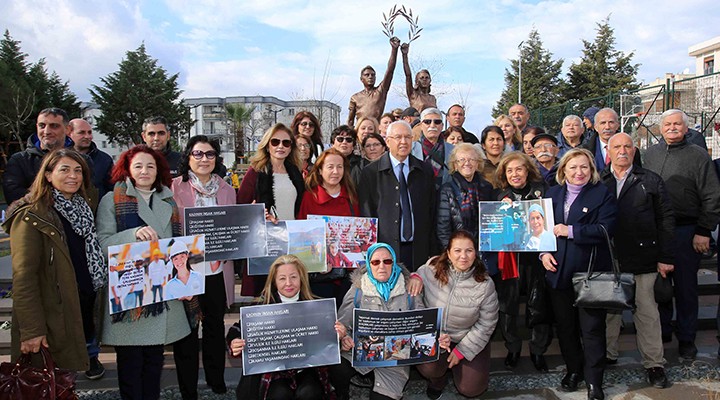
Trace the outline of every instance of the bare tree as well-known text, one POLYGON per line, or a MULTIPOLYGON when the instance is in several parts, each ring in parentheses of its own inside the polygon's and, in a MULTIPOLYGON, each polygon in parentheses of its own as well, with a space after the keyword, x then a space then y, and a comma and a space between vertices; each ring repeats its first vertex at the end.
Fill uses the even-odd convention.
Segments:
POLYGON ((12 89, 14 93, 10 96, 10 107, 6 108, 7 113, 0 113, 0 126, 7 128, 10 134, 10 141, 14 137, 19 143, 21 150, 25 150, 25 142, 21 136, 23 126, 32 114, 34 109, 35 97, 35 92, 33 91, 26 95, 23 93, 19 87, 15 86, 12 89))

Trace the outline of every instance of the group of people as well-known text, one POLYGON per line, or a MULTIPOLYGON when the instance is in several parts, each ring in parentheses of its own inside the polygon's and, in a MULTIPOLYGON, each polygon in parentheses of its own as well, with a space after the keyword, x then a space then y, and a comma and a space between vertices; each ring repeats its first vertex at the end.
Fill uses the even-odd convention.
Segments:
MULTIPOLYGON (((589 399, 604 399, 603 376, 606 365, 616 362, 620 316, 605 310, 574 307, 573 273, 586 271, 593 253, 596 271, 610 264, 604 231, 615 238, 615 249, 622 271, 635 274, 637 341, 649 384, 666 388, 663 346, 676 333, 681 358, 694 359, 697 318, 697 270, 701 254, 710 248, 710 233, 720 220, 720 182, 707 151, 687 142, 688 118, 681 110, 667 110, 661 117, 662 142, 648 149, 642 162, 631 136, 619 131, 618 115, 610 108, 588 110, 585 123, 576 115, 567 116, 557 137, 529 124, 529 110, 517 103, 478 136, 464 130, 464 107, 455 104, 444 114, 432 104, 419 111, 412 106, 398 114, 370 115, 357 108, 358 124, 335 127, 329 145, 323 143, 319 120, 309 111, 298 112, 289 127, 278 123, 266 131, 237 190, 221 179, 225 176, 218 143, 204 136, 192 136, 181 154, 170 150, 167 121, 153 117, 143 123, 143 144, 129 148, 112 166, 79 132, 88 127, 56 108, 41 111, 29 148, 10 157, 3 185, 10 205, 4 227, 11 236, 14 292, 12 334, 13 359, 47 346, 60 367, 86 371, 88 378, 100 378, 104 370, 97 357, 99 343, 115 347, 121 396, 125 399, 158 399, 164 346, 172 344, 182 399, 197 399, 200 340, 206 383, 216 394, 225 392, 224 366, 227 351, 239 357, 246 345, 236 325, 225 337, 223 314, 234 302, 235 267, 232 260, 204 264, 204 294, 109 311, 105 306, 98 316, 95 303, 108 304, 107 246, 181 236, 184 207, 263 203, 267 221, 305 219, 308 214, 378 218, 377 243, 366 249, 365 266, 350 270, 333 250, 326 257, 338 257, 337 268, 309 274, 300 260, 290 255, 276 259, 267 276, 249 276, 243 261, 237 261, 243 295, 255 296, 264 304, 335 297, 339 308, 335 328, 343 357, 339 365, 245 376, 237 387, 241 398, 349 398, 349 383, 372 382, 372 399, 400 399, 409 376, 409 367, 352 368, 353 308, 391 311, 443 307, 440 360, 416 368, 428 380, 427 395, 433 399, 441 397, 449 368, 459 393, 476 397, 488 389, 490 338, 497 328, 507 349, 505 367, 514 370, 520 359, 519 315, 521 293, 527 293, 526 323, 530 330, 530 359, 539 372, 549 370, 544 357, 555 330, 567 371, 559 386, 573 392, 585 380, 589 399), (478 252, 480 200, 511 202, 551 198, 555 225, 545 231, 545 210, 539 206, 529 207, 525 226, 528 251, 478 252), (674 276, 677 323, 671 326, 673 304, 656 304, 652 290, 657 276, 674 276), (557 251, 538 251, 554 239, 557 251)), ((167 254, 144 254, 149 264, 161 258, 179 261, 171 276, 164 272, 162 279, 181 277, 179 285, 189 285, 189 249, 174 245, 167 254)), ((424 71, 420 86, 429 87, 429 74, 424 71)))

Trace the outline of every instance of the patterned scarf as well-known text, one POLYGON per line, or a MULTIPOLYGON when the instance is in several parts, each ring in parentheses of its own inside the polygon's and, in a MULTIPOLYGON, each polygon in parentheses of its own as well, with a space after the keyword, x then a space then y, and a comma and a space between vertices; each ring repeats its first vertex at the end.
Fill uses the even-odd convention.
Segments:
POLYGON ((53 207, 59 214, 69 222, 74 232, 85 239, 85 250, 87 261, 87 265, 93 285, 95 291, 106 285, 107 280, 107 270, 102 249, 98 241, 96 228, 92 211, 83 197, 75 193, 70 200, 66 199, 59 190, 53 188, 52 193, 54 203, 53 207))
POLYGON ((435 144, 428 140, 423 133, 420 140, 422 147, 424 161, 429 162, 433 170, 435 178, 444 167, 444 141, 439 138, 435 144))
POLYGON ((217 205, 216 197, 222 180, 217 174, 211 174, 210 180, 205 184, 202 183, 195 173, 188 171, 189 182, 191 186, 195 191, 195 206, 197 207, 217 205))
POLYGON ((479 216, 478 215, 479 189, 480 181, 477 173, 473 176, 473 180, 469 182, 457 171, 453 175, 455 182, 457 182, 460 188, 460 195, 457 201, 460 207, 461 216, 464 227, 471 227, 477 225, 479 216))
MULTIPOLYGON (((128 185, 133 185, 128 178, 125 182, 120 182, 116 184, 113 192, 115 208, 115 213, 117 228, 118 232, 147 225, 140 217, 138 213, 138 201, 136 197, 127 195, 127 191, 128 185)), ((120 312, 112 315, 112 323, 116 323, 124 320, 131 321, 137 320, 141 317, 155 316, 160 314, 168 307, 166 302, 152 304, 134 309, 120 312)), ((164 201, 172 205, 173 211, 171 219, 171 223, 173 236, 180 236, 181 232, 181 227, 179 213, 176 205, 172 197, 167 197, 164 201)))

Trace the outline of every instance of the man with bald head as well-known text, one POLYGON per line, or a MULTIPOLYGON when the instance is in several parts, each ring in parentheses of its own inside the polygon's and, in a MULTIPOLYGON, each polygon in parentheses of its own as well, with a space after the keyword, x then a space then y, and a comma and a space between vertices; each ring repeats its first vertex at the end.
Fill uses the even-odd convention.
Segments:
POLYGON ((93 172, 92 181, 99 193, 99 198, 101 198, 108 192, 113 190, 113 186, 110 181, 113 164, 112 157, 106 153, 98 149, 97 145, 93 142, 93 137, 92 126, 84 119, 78 118, 70 121, 69 125, 70 129, 68 135, 74 143, 74 149, 82 154, 84 154, 92 160, 92 167, 93 172))
MULTIPOLYGON (((658 388, 666 388, 668 383, 664 368, 665 361, 661 335, 661 325, 657 304, 654 300, 654 284, 658 272, 664 277, 674 270, 675 256, 675 243, 673 239, 675 223, 672 207, 663 179, 655 173, 633 164, 636 149, 630 136, 622 132, 614 135, 608 140, 608 151, 611 162, 601 173, 601 178, 610 191, 616 196, 618 211, 614 241, 621 272, 634 274, 636 286, 635 298, 636 310, 632 313, 637 332, 636 340, 649 383, 658 388)), ((614 364, 618 360, 618 343, 622 314, 609 312, 607 316, 606 332, 607 344, 607 363, 614 364)))
MULTIPOLYGON (((675 333, 679 343, 679 354, 682 359, 691 360, 695 358, 697 351, 694 341, 696 336, 698 312, 698 285, 697 276, 702 254, 710 250, 710 235, 720 220, 720 184, 711 159, 706 151, 697 145, 689 143, 685 135, 688 130, 688 117, 682 110, 672 109, 664 112, 661 116, 660 124, 661 132, 665 142, 656 144, 648 149, 645 156, 646 167, 660 175, 666 183, 675 217, 676 225, 674 234, 676 246, 675 259, 675 271, 673 275, 677 323, 675 333)), ((671 320, 673 311, 671 303, 661 305, 660 311, 663 333, 663 341, 670 341, 672 332, 671 320)))

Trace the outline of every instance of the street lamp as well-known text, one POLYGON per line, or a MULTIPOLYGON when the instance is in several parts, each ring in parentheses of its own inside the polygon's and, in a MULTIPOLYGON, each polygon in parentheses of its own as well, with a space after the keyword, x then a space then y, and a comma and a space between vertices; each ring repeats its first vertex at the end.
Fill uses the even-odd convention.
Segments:
POLYGON ((518 65, 519 63, 518 84, 518 103, 522 105, 521 96, 522 72, 522 46, 524 42, 522 40, 518 46, 519 52, 518 65))

